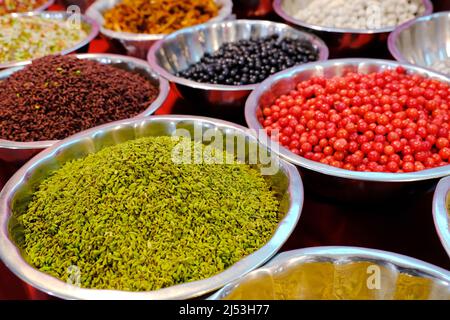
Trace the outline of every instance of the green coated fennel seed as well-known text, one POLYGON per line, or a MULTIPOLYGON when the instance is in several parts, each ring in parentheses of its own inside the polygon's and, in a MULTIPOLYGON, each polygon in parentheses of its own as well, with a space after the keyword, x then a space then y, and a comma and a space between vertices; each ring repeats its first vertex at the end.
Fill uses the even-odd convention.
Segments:
POLYGON ((146 137, 105 148, 94 154, 67 163, 41 183, 27 209, 18 219, 24 230, 24 255, 28 262, 40 270, 66 282, 69 276, 68 269, 75 265, 80 271, 80 287, 89 288, 134 291, 149 291, 210 277, 219 273, 260 248, 271 238, 282 216, 276 194, 258 170, 242 163, 230 164, 175 164, 172 160, 172 150, 178 142, 169 137, 146 137))

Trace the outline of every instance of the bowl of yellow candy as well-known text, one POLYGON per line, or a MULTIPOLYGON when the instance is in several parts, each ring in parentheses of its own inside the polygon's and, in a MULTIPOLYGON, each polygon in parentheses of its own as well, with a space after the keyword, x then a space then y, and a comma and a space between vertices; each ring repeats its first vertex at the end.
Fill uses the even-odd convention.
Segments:
POLYGON ((450 300, 450 272, 438 267, 413 258, 389 252, 371 249, 339 246, 340 247, 316 247, 285 252, 278 255, 267 265, 252 272, 225 287, 213 295, 209 299, 218 300, 346 300, 450 300))

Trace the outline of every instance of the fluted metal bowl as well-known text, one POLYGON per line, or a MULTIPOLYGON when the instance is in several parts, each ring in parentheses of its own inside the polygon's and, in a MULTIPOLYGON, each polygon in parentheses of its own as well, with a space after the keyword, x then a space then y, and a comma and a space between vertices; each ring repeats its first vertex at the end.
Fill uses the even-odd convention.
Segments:
POLYGON ((217 289, 260 266, 277 252, 293 231, 300 216, 303 200, 303 188, 299 173, 294 166, 281 160, 258 142, 244 127, 218 120, 200 117, 186 116, 152 116, 146 118, 120 121, 84 131, 58 143, 35 157, 17 172, 10 180, 0 194, 0 257, 9 269, 30 285, 49 294, 62 298, 77 299, 183 299, 197 297, 217 289), (211 130, 224 134, 223 141, 229 151, 242 156, 242 149, 246 154, 240 160, 254 165, 259 162, 252 160, 253 152, 267 155, 261 163, 274 165, 274 174, 266 176, 273 189, 277 191, 281 202, 280 211, 284 216, 271 239, 260 249, 244 258, 223 272, 207 279, 183 284, 155 291, 145 292, 132 292, 113 290, 84 289, 71 285, 35 269, 24 260, 15 241, 20 234, 20 228, 16 228, 15 217, 25 211, 33 193, 42 181, 65 163, 98 151, 105 147, 148 136, 171 136, 179 129, 189 130, 196 140, 211 130), (240 149, 243 145, 229 149, 229 141, 236 141, 240 141, 245 144, 245 148, 240 149), (198 137, 192 132, 200 132, 198 137))
MULTIPOLYGON (((100 32, 114 45, 118 43, 121 46, 126 49, 127 55, 133 56, 144 59, 146 58, 149 48, 157 41, 163 38, 166 34, 139 34, 127 32, 119 32, 108 29, 104 27, 104 22, 103 13, 118 4, 122 2, 122 0, 97 0, 87 9, 86 14, 96 20, 100 26, 100 32)), ((211 22, 216 21, 222 21, 227 19, 231 15, 233 4, 231 0, 214 0, 220 6, 219 14, 211 19, 210 20, 211 22)))
MULTIPOLYGON (((323 197, 353 203, 375 202, 420 193, 434 187, 438 179, 450 174, 450 165, 409 173, 396 173, 364 172, 352 171, 338 168, 310 160, 292 153, 289 149, 279 145, 279 154, 290 162, 298 166, 305 183, 310 189, 323 197)), ((258 120, 262 113, 262 108, 272 105, 278 96, 289 92, 295 88, 297 83, 308 79, 314 76, 322 76, 328 78, 336 76, 341 76, 349 72, 357 72, 365 74, 399 66, 404 67, 408 72, 434 78, 449 84, 450 79, 444 75, 419 67, 387 60, 355 58, 356 59, 339 59, 322 62, 311 63, 289 69, 274 75, 263 82, 253 91, 246 102, 245 111, 245 118, 250 129, 261 130, 262 126, 258 120)))
POLYGON ((440 12, 404 23, 397 28, 389 35, 388 44, 389 49, 393 57, 397 60, 401 62, 409 63, 428 68, 433 69, 433 65, 444 60, 450 60, 450 52, 448 48, 450 44, 450 36, 447 31, 450 29, 450 12, 440 12))
POLYGON ((385 251, 354 247, 315 247, 285 252, 278 255, 265 266, 228 285, 209 298, 213 300, 223 299, 228 300, 240 299, 245 300, 324 300, 395 300, 399 299, 412 300, 450 300, 450 272, 434 265, 406 256, 385 251))
POLYGON ((434 194, 433 203, 433 211, 434 223, 441 242, 450 258, 450 213, 447 207, 447 205, 450 200, 450 174, 449 176, 441 180, 438 184, 434 194))
MULTIPOLYGON (((76 56, 80 59, 89 59, 97 61, 104 64, 108 64, 116 67, 138 73, 142 75, 159 88, 159 94, 153 103, 142 113, 136 117, 145 117, 154 113, 165 101, 169 93, 169 85, 167 81, 152 70, 150 66, 143 60, 125 56, 110 54, 80 54, 76 56)), ((18 142, 6 140, 0 138, 0 166, 16 168, 30 159, 39 152, 55 144, 57 141, 18 142)), ((15 72, 24 68, 23 62, 18 66, 0 71, 0 80, 5 79, 15 72)), ((27 60, 26 65, 32 62, 27 60)), ((5 178, 0 176, 0 181, 5 178)))
POLYGON ((241 112, 249 93, 256 88, 257 84, 239 86, 207 84, 179 77, 174 74, 199 61, 205 53, 211 53, 218 50, 222 44, 238 41, 242 39, 255 39, 276 34, 286 37, 309 40, 318 51, 320 61, 326 60, 328 56, 328 49, 321 39, 313 35, 299 31, 287 25, 268 21, 248 20, 236 20, 232 21, 209 23, 180 30, 155 43, 149 52, 148 61, 157 72, 174 84, 183 97, 198 104, 203 107, 216 110, 212 113, 222 114, 231 112, 235 109, 241 112))
MULTIPOLYGON (((310 24, 294 17, 294 13, 305 7, 310 0, 274 0, 273 5, 275 12, 288 23, 301 29, 316 33, 319 36, 326 42, 330 50, 331 58, 354 56, 361 57, 361 56, 377 58, 388 54, 387 43, 388 34, 395 29, 395 26, 376 29, 351 29, 327 27, 310 24)), ((433 6, 430 0, 417 0, 422 2, 425 7, 424 16, 433 13, 433 6)))
MULTIPOLYGON (((81 15, 81 20, 82 28, 87 32, 87 37, 72 47, 59 52, 59 54, 68 54, 74 52, 86 52, 89 44, 97 35, 99 31, 99 27, 97 23, 93 20, 85 15, 81 15)), ((43 18, 58 20, 66 20, 72 15, 69 13, 57 11, 50 11, 48 12, 38 12, 16 13, 12 13, 11 15, 19 17, 30 16, 39 16, 43 18)), ((0 69, 18 66, 19 65, 24 65, 28 63, 27 61, 10 61, 6 62, 0 63, 0 69)))

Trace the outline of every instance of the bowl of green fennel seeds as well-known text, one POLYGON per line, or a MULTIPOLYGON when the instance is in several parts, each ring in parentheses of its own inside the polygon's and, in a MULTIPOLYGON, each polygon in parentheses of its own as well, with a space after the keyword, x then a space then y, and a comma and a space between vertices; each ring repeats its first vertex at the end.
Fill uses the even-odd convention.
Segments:
POLYGON ((303 185, 297 169, 273 154, 257 140, 256 134, 243 127, 220 120, 189 116, 153 116, 143 119, 122 120, 85 131, 63 140, 34 157, 11 178, 0 194, 0 257, 9 269, 30 285, 53 296, 66 299, 186 299, 203 296, 239 278, 268 261, 281 247, 293 231, 299 219, 303 203, 303 185))

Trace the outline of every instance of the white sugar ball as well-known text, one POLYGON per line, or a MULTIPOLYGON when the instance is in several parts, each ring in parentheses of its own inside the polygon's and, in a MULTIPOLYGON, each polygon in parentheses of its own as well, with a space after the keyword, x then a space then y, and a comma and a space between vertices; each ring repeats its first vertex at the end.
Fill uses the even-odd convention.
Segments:
POLYGON ((395 26, 413 18, 419 13, 424 12, 425 8, 420 0, 310 0, 304 9, 298 11, 293 15, 298 19, 303 20, 309 23, 328 27, 366 29, 366 28, 375 29, 395 26))

